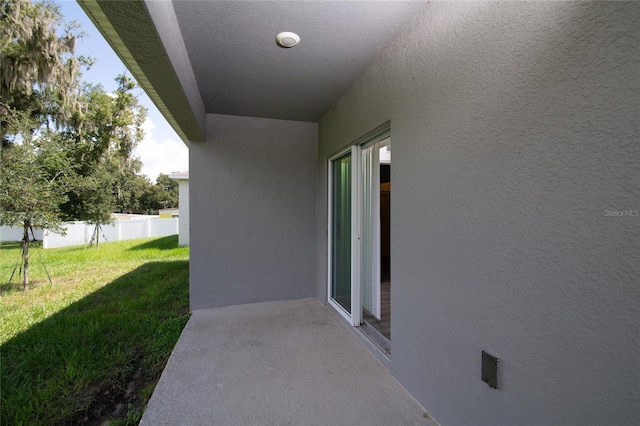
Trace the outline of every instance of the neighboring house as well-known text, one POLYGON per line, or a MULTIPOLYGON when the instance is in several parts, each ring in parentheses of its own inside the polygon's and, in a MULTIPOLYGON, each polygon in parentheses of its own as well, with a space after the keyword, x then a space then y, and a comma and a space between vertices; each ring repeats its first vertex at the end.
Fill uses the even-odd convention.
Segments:
POLYGON ((170 218, 179 217, 179 209, 177 208, 168 208, 164 209, 159 209, 158 217, 161 218, 170 218))
POLYGON ((179 226, 179 245, 189 245, 189 177, 189 171, 185 172, 174 172, 169 175, 169 178, 177 181, 179 185, 179 207, 181 212, 179 226))
POLYGON ((115 220, 121 220, 142 219, 153 218, 157 216, 153 215, 140 214, 118 213, 111 213, 111 218, 115 220))
MULTIPOLYGON (((636 424, 640 416, 640 290, 639 209, 640 4, 615 2, 229 2, 149 1, 125 2, 81 0, 81 4, 190 148, 191 189, 190 293, 192 309, 316 296, 348 323, 368 328, 392 374, 440 422, 447 425, 494 424, 636 424), (496 391, 481 380, 481 351, 500 358, 496 391), (300 45, 283 50, 274 43, 278 31, 298 32, 300 45)), ((486 379, 493 385, 491 362, 486 362, 486 379)))

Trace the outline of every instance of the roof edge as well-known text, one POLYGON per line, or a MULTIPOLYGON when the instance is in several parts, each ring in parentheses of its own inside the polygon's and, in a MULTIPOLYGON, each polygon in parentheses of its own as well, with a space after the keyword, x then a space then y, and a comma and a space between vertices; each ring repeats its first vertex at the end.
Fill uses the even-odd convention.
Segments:
MULTIPOLYGON (((190 141, 205 141, 204 118, 204 107, 196 113, 193 107, 158 33, 154 22, 143 0, 131 0, 126 2, 127 8, 121 8, 121 2, 102 0, 77 0, 81 7, 153 102, 187 146, 190 141), (161 52, 152 54, 148 52, 161 52)), ((202 105, 202 101, 197 94, 196 104, 202 105)))

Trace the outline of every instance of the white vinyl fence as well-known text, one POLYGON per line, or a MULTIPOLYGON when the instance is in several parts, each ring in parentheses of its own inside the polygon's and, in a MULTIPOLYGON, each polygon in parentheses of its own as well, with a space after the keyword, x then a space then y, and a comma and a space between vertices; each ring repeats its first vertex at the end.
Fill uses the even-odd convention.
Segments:
MULTIPOLYGON (((141 238, 166 236, 178 234, 179 218, 168 218, 147 217, 143 218, 134 218, 126 220, 116 220, 112 225, 102 225, 100 231, 100 242, 109 242, 141 238)), ((35 230, 35 237, 43 242, 43 248, 50 248, 89 244, 94 233, 95 225, 90 225, 80 221, 66 223, 66 235, 62 235, 49 231, 35 230)), ((22 237, 22 228, 3 226, 0 230, 0 241, 20 241, 22 237)))
MULTIPOLYGON (((2 226, 0 228, 0 241, 21 241, 23 237, 23 228, 20 227, 2 226)), ((42 229, 34 229, 35 239, 42 241, 44 233, 42 229)), ((30 239, 34 238, 30 229, 29 232, 29 237, 30 239)))

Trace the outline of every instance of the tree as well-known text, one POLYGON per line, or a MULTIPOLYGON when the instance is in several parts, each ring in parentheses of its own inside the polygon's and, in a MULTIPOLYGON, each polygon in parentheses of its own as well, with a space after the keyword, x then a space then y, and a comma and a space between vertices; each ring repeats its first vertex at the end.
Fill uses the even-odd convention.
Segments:
POLYGON ((144 134, 142 127, 147 115, 147 109, 139 105, 137 98, 131 93, 136 86, 134 81, 123 75, 116 77, 118 88, 115 93, 114 104, 113 141, 113 153, 118 162, 117 176, 115 188, 116 196, 116 204, 120 212, 131 212, 135 209, 127 205, 127 200, 131 200, 137 173, 140 171, 142 164, 140 160, 133 157, 132 153, 134 149, 143 138, 144 134))
POLYGON ((138 175, 128 178, 127 191, 129 197, 126 201, 129 213, 148 214, 158 214, 159 210, 165 208, 178 207, 178 183, 172 180, 165 174, 160 174, 157 179, 155 184, 151 183, 147 177, 138 175))
POLYGON ((179 195, 179 186, 178 182, 168 177, 168 175, 162 173, 157 176, 156 182, 156 186, 160 188, 162 192, 163 196, 163 200, 161 201, 163 206, 162 208, 173 208, 178 207, 179 195))
POLYGON ((32 118, 36 129, 44 124, 65 124, 80 107, 78 78, 80 67, 91 65, 91 59, 74 56, 75 40, 81 35, 75 22, 68 23, 64 22, 57 6, 50 2, 39 2, 33 3, 29 0, 0 0, 0 138, 4 140, 9 130, 7 118, 10 111, 23 112, 32 118))
MULTIPOLYGON (((26 137, 22 142, 8 145, 0 151, 0 225, 21 226, 23 230, 22 248, 24 272, 23 283, 25 291, 29 285, 29 231, 36 227, 52 230, 60 233, 64 232, 59 210, 59 205, 66 200, 64 188, 71 177, 69 172, 70 166, 66 155, 55 141, 55 135, 48 131, 32 139, 28 131, 20 133, 26 137)), ((33 125, 22 117, 22 123, 17 123, 18 118, 12 117, 12 127, 19 125, 28 128, 33 125)))
MULTIPOLYGON (((49 1, 33 2, 29 0, 0 0, 0 138, 2 142, 2 162, 3 184, 0 199, 3 223, 19 224, 25 227, 24 250, 25 273, 28 268, 28 227, 36 226, 54 230, 62 229, 61 220, 82 219, 96 225, 96 230, 111 221, 111 213, 115 211, 128 212, 141 211, 146 200, 158 198, 158 189, 150 184, 146 178, 137 175, 142 163, 131 154, 143 136, 142 124, 146 118, 146 109, 140 106, 134 92, 135 82, 123 74, 116 78, 118 85, 114 94, 106 93, 102 86, 80 85, 80 68, 92 65, 92 59, 74 56, 75 39, 82 35, 74 22, 66 23, 55 4, 49 1)), ((25 287, 29 284, 26 272, 25 287)))
POLYGON ((113 223, 112 215, 115 203, 112 189, 115 180, 109 170, 108 165, 103 162, 99 162, 94 168, 90 176, 85 177, 80 185, 81 191, 81 198, 83 205, 83 213, 86 223, 94 225, 92 241, 95 239, 96 247, 99 246, 99 236, 102 225, 113 223))
POLYGON ((69 188, 68 201, 62 208, 65 215, 68 219, 84 220, 95 225, 97 230, 103 225, 111 222, 111 213, 116 212, 130 213, 137 210, 141 192, 138 173, 141 167, 141 162, 131 154, 144 135, 142 125, 146 117, 146 109, 139 105, 137 98, 132 94, 136 84, 129 77, 121 75, 116 78, 118 87, 114 94, 108 93, 99 85, 84 85, 83 96, 86 106, 84 110, 76 113, 65 132, 79 179, 77 187, 69 188))
POLYGON ((24 288, 29 288, 28 268, 29 228, 38 227, 62 231, 59 205, 65 201, 62 182, 72 179, 67 155, 61 151, 54 134, 48 130, 53 126, 66 125, 74 113, 80 109, 78 78, 80 66, 91 64, 89 59, 74 57, 75 40, 78 35, 75 23, 65 24, 55 4, 48 2, 33 3, 28 0, 0 0, 0 137, 2 141, 0 187, 0 223, 23 226, 23 240, 24 288))

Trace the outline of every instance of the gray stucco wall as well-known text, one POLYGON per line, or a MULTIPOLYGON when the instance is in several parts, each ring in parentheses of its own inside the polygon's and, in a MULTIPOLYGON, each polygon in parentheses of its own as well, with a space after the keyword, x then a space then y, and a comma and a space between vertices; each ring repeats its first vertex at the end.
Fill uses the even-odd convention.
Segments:
POLYGON ((177 77, 180 81, 183 91, 177 91, 173 92, 173 96, 178 96, 183 93, 185 94, 201 133, 204 133, 205 125, 205 108, 199 90, 187 51, 175 13, 174 6, 171 2, 146 1, 145 6, 149 14, 153 20, 164 47, 177 77))
POLYGON ((293 299, 314 296, 315 252, 314 241, 317 138, 317 124, 310 123, 218 115, 209 114, 206 118, 207 142, 190 142, 190 219, 191 223, 190 252, 190 300, 192 309, 266 301, 293 299))
POLYGON ((391 120, 392 161, 391 228, 392 373, 442 425, 554 425, 637 424, 640 414, 640 222, 636 212, 640 209, 638 112, 640 103, 640 3, 455 3, 433 2, 319 123, 317 263, 317 296, 326 299, 326 157, 387 120, 391 120), (482 349, 500 358, 499 390, 492 390, 479 378, 482 349))

